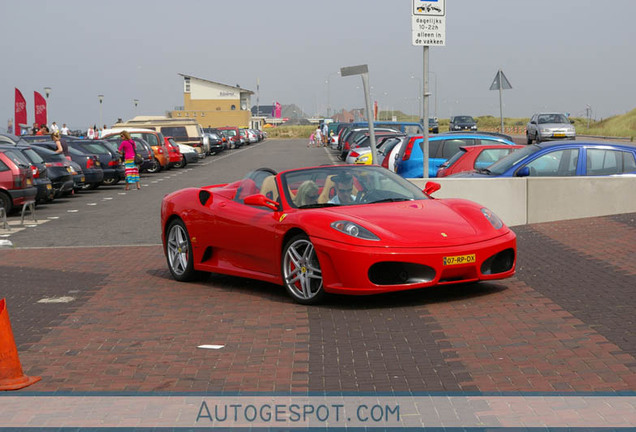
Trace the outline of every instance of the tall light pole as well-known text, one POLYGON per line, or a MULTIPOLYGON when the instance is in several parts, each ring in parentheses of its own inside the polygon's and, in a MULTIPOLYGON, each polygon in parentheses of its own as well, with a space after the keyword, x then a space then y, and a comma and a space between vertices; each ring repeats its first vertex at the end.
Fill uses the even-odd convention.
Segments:
POLYGON ((419 85, 418 90, 418 97, 417 97, 419 113, 418 111, 418 122, 420 122, 423 120, 422 113, 422 105, 423 104, 419 103, 422 93, 422 80, 418 77, 414 75, 411 75, 411 79, 413 79, 417 80, 419 85))
POLYGON ((100 122, 99 120, 100 128, 102 124, 103 126, 102 113, 102 105, 104 97, 103 93, 98 95, 99 105, 99 116, 100 122))
POLYGON ((48 100, 52 90, 51 87, 44 87, 45 96, 47 101, 47 115, 46 122, 48 125, 48 119, 50 112, 50 108, 48 100))

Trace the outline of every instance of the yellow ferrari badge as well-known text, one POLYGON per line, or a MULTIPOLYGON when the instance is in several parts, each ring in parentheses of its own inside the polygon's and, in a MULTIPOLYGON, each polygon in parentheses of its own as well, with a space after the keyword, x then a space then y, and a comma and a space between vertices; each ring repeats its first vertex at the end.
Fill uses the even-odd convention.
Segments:
POLYGON ((279 222, 282 222, 287 216, 288 215, 283 213, 280 217, 279 220, 279 222))

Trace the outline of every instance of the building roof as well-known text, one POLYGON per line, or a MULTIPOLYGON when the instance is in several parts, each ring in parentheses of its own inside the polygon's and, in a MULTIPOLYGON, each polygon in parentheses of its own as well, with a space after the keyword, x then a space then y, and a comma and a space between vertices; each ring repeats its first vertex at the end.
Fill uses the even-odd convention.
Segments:
POLYGON ((213 81, 197 77, 192 75, 180 73, 177 73, 181 76, 184 77, 193 78, 198 80, 207 82, 218 85, 224 86, 230 88, 237 89, 237 88, 242 92, 250 94, 254 94, 254 92, 250 90, 242 88, 237 84, 236 86, 233 86, 213 81))

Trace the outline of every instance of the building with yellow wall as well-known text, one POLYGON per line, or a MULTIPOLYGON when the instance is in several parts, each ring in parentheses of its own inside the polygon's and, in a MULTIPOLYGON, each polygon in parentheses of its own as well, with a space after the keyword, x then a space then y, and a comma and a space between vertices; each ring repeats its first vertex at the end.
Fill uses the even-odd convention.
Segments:
POLYGON ((232 86, 180 73, 184 81, 184 105, 170 112, 170 117, 177 118, 194 118, 204 128, 211 127, 234 126, 248 128, 251 124, 251 96, 255 92, 236 86, 232 86))

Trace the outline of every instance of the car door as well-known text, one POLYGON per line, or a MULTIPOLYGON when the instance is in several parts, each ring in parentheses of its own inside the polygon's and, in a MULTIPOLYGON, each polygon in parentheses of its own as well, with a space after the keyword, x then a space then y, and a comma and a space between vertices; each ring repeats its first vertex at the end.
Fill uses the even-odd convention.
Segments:
POLYGON ((535 177, 558 176, 576 176, 580 150, 576 148, 570 148, 568 149, 557 149, 545 152, 535 158, 530 162, 515 170, 517 174, 523 167, 528 167, 529 171, 529 176, 535 177))
MULTIPOLYGON (((218 248, 219 258, 219 265, 223 267, 233 267, 273 275, 278 274, 280 270, 278 266, 280 258, 275 252, 278 248, 278 230, 280 213, 264 207, 245 205, 241 199, 240 189, 235 200, 218 200, 213 205, 212 213, 216 216, 216 237, 215 242, 218 248)), ((258 188, 254 188, 247 194, 258 193, 258 188)))

